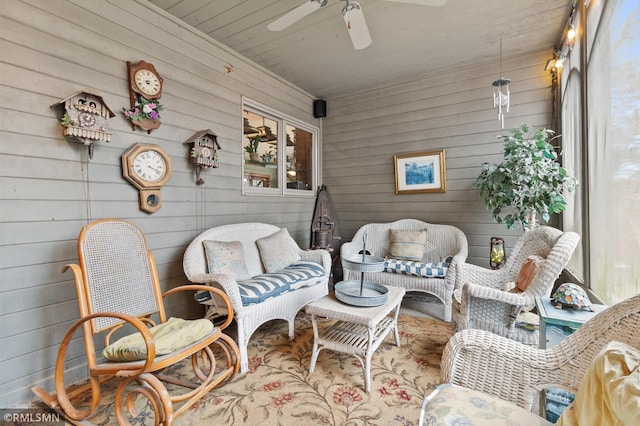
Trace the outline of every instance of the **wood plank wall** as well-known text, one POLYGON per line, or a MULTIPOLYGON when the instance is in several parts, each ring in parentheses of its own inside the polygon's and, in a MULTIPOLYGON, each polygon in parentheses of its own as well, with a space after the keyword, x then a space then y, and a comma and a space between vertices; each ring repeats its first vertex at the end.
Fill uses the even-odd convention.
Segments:
MULTIPOLYGON (((129 220, 141 227, 156 258, 163 287, 167 289, 186 282, 182 269, 182 255, 187 244, 203 229, 222 224, 244 222, 265 222, 287 227, 302 247, 308 247, 310 226, 315 202, 314 198, 248 197, 241 196, 242 122, 241 96, 248 97, 310 124, 319 125, 312 115, 312 96, 202 35, 142 1, 104 0, 2 0, 0 8, 0 297, 0 407, 13 407, 33 397, 29 389, 35 383, 50 389, 57 347, 65 331, 79 316, 71 274, 59 273, 63 265, 77 261, 76 240, 81 227, 90 220, 114 216, 129 220), (117 116, 108 121, 111 143, 97 143, 91 161, 82 145, 65 141, 50 106, 86 87, 97 89, 117 116), (138 210, 138 191, 122 178, 120 155, 135 142, 157 143, 172 157, 173 177, 163 189, 163 207, 151 216, 138 210), (150 135, 140 131, 134 132, 120 111, 129 106, 126 61, 153 63, 164 80, 162 126, 150 135), (203 172, 205 186, 197 187, 184 142, 195 132, 212 128, 221 144, 220 167, 203 172)), ((83 375, 81 344, 77 338, 71 349, 70 379, 83 375)), ((201 315, 201 309, 187 298, 173 302, 171 314, 201 315)))
POLYGON ((511 108, 505 119, 505 129, 501 129, 492 102, 492 82, 499 77, 499 65, 495 60, 472 67, 424 77, 366 92, 329 100, 328 115, 323 122, 324 181, 334 201, 343 240, 349 241, 361 225, 370 222, 387 222, 410 217, 433 223, 444 223, 456 226, 466 233, 469 243, 469 262, 487 267, 490 236, 503 236, 510 248, 521 232, 507 230, 505 226, 494 223, 477 192, 472 186, 484 162, 494 163, 502 160, 503 143, 496 138, 522 123, 548 128, 551 116, 551 77, 544 69, 549 52, 539 52, 504 59, 504 75, 511 79, 511 108), (447 193, 395 194, 394 155, 427 151, 445 149, 447 193))
MULTIPOLYGON (((0 207, 0 407, 13 407, 32 398, 29 388, 35 383, 51 389, 52 370, 59 340, 78 315, 72 278, 59 272, 64 264, 76 261, 76 237, 81 227, 92 219, 120 216, 142 227, 158 262, 163 288, 183 284, 182 254, 189 241, 202 230, 220 224, 255 221, 287 226, 301 246, 308 245, 313 199, 241 197, 241 98, 242 94, 310 124, 323 125, 323 178, 336 205, 343 241, 348 241, 362 224, 410 217, 458 226, 469 236, 471 262, 486 265, 489 236, 502 235, 511 245, 518 234, 493 223, 472 186, 483 162, 499 161, 502 148, 495 135, 502 133, 491 105, 491 82, 499 76, 496 62, 389 86, 365 93, 328 100, 328 117, 319 122, 310 114, 313 97, 217 43, 211 41, 143 2, 124 0, 3 0, 0 10, 0 207), (93 160, 87 160, 84 147, 66 141, 49 106, 85 87, 94 87, 118 116, 108 121, 113 141, 97 144, 93 160), (121 177, 120 155, 135 142, 159 143, 172 158, 174 175, 163 190, 163 208, 151 216, 139 211, 137 191, 121 177), (143 59, 154 64, 164 79, 162 126, 150 135, 134 131, 119 113, 128 103, 126 62, 143 59), (393 155, 442 148, 446 150, 447 192, 443 194, 394 195, 393 155), (197 131, 210 128, 218 134, 221 167, 204 172, 205 185, 198 188, 182 142, 197 131), (231 74, 224 68, 233 65, 231 74)), ((504 60, 505 76, 512 78, 512 109, 505 119, 507 129, 523 122, 544 127, 550 120, 550 80, 543 70, 548 52, 541 52, 504 60)), ((72 345, 70 377, 82 377, 81 343, 72 345)), ((184 299, 171 307, 173 313, 198 313, 198 308, 184 299)))

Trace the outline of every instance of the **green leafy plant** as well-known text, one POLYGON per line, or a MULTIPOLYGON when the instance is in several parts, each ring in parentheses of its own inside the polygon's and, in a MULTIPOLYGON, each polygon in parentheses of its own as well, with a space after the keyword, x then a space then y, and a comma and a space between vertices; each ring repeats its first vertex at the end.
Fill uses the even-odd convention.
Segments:
POLYGON ((483 164, 483 169, 473 186, 480 188, 480 195, 489 210, 492 210, 494 220, 498 223, 505 223, 508 229, 513 229, 518 222, 526 229, 531 229, 538 225, 537 214, 545 223, 549 221, 551 214, 558 213, 566 209, 565 191, 572 192, 577 184, 576 179, 568 174, 560 165, 554 148, 548 141, 548 137, 553 134, 553 130, 543 129, 532 131, 524 123, 520 128, 512 130, 512 135, 499 136, 504 140, 504 161, 499 164, 483 164))
POLYGON ((256 136, 248 138, 249 139, 249 143, 244 147, 244 150, 248 153, 257 153, 258 147, 261 141, 260 136, 258 133, 256 136))
POLYGON ((61 120, 61 125, 64 127, 75 126, 78 124, 73 120, 71 119, 67 111, 65 113, 62 119, 61 120))

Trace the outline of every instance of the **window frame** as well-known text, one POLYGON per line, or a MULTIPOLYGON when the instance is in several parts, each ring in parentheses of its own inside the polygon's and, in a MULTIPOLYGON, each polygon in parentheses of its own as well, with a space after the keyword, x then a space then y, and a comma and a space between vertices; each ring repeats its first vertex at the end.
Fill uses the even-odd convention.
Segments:
POLYGON ((269 196, 292 197, 315 198, 318 185, 319 169, 319 128, 247 97, 242 97, 241 138, 244 147, 244 135, 243 131, 244 125, 244 110, 264 116, 278 123, 277 142, 277 174, 278 188, 253 187, 244 185, 246 163, 243 148, 241 152, 241 192, 243 196, 269 196), (292 126, 310 133, 312 138, 310 166, 311 166, 311 180, 309 189, 298 189, 288 188, 286 184, 286 126, 292 126))
MULTIPOLYGON (((620 139, 612 136, 621 127, 620 121, 624 116, 611 110, 611 105, 616 105, 613 86, 609 81, 619 83, 633 81, 614 78, 613 70, 619 66, 610 47, 614 40, 631 40, 625 36, 611 37, 612 29, 624 28, 619 24, 613 25, 615 17, 633 15, 621 12, 617 8, 628 4, 637 9, 632 0, 614 0, 607 2, 586 1, 577 5, 579 36, 573 49, 568 52, 567 59, 571 66, 563 72, 562 81, 563 92, 568 86, 568 80, 577 68, 580 72, 580 93, 582 105, 575 115, 581 122, 580 134, 563 136, 563 147, 573 144, 575 149, 581 150, 582 162, 575 167, 581 167, 580 198, 581 205, 575 206, 581 215, 582 225, 582 276, 569 269, 565 271, 571 280, 579 283, 588 289, 592 301, 614 304, 638 292, 636 263, 629 253, 635 254, 629 243, 635 243, 633 229, 618 225, 626 217, 634 217, 628 210, 639 205, 625 205, 625 209, 617 208, 610 188, 617 190, 624 187, 614 181, 618 168, 617 160, 629 157, 635 152, 630 148, 621 151, 628 157, 614 155, 614 144, 620 144, 620 139), (606 234, 599 232, 605 223, 609 225, 606 234), (614 253, 611 259, 602 254, 614 253), (598 109, 603 105, 610 105, 604 110, 598 109), (608 153, 606 160, 602 155, 603 151, 608 153), (608 93, 603 93, 602 88, 608 88, 608 93), (607 194, 610 198, 603 198, 602 193, 607 194), (615 255, 617 250, 621 250, 620 256, 615 255), (614 116, 617 120, 611 121, 614 116)), ((562 92, 562 112, 570 101, 570 93, 562 92)), ((634 92, 624 88, 618 91, 627 97, 634 92)), ((570 130, 565 127, 570 118, 562 116, 563 130, 570 130)), ((627 61, 638 60, 638 57, 623 56, 627 61)), ((579 267, 577 262, 569 266, 579 267)), ((631 182, 637 184, 637 179, 631 182)))

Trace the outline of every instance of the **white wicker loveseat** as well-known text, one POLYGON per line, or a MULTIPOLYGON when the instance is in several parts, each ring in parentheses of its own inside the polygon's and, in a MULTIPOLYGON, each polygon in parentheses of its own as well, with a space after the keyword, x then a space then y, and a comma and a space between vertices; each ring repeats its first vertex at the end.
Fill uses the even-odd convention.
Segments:
MULTIPOLYGON (((444 305, 443 321, 451 322, 452 316, 452 294, 454 290, 458 265, 463 264, 466 260, 468 253, 468 244, 465 234, 459 229, 450 225, 428 223, 414 219, 403 219, 388 223, 372 223, 362 226, 354 236, 351 242, 344 243, 341 247, 341 257, 356 256, 363 249, 363 238, 366 233, 366 249, 371 255, 386 258, 390 255, 390 230, 411 231, 426 230, 426 240, 424 254, 420 262, 424 264, 430 264, 436 262, 442 262, 449 258, 450 262, 443 277, 429 277, 419 276, 402 273, 388 272, 365 273, 365 279, 381 284, 402 287, 409 291, 416 291, 428 293, 437 297, 444 305)), ((344 280, 360 280, 360 272, 351 271, 344 268, 344 280)))
MULTIPOLYGON (((270 274, 265 271, 265 252, 258 247, 259 240, 280 234, 287 229, 263 223, 240 223, 211 228, 198 235, 188 246, 183 257, 183 268, 188 280, 194 283, 208 284, 221 289, 227 294, 233 306, 235 319, 237 323, 237 341, 240 353, 240 372, 248 371, 247 345, 252 334, 261 325, 273 319, 282 319, 288 322, 290 339, 294 338, 294 319, 301 308, 308 303, 327 294, 331 263, 331 257, 326 250, 303 250, 286 234, 286 241, 291 241, 284 249, 267 241, 267 248, 276 259, 295 254, 299 260, 285 269, 270 274), (241 243, 247 273, 250 278, 237 280, 227 269, 212 270, 212 265, 216 264, 207 242, 213 242, 224 249, 231 249, 226 243, 241 243), (261 294, 258 300, 250 300, 251 292, 258 288, 268 288, 270 291, 284 283, 284 288, 268 294, 261 294), (308 266, 316 271, 308 273, 299 269, 293 270, 297 265, 308 266)), ((209 306, 207 313, 208 319, 227 312, 206 294, 198 301, 209 306)))

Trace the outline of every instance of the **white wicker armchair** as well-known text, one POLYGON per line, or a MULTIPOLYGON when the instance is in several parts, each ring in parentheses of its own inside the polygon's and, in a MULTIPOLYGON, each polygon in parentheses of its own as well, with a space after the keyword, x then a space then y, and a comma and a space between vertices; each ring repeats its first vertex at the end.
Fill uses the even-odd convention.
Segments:
MULTIPOLYGON (((209 229, 197 236, 188 246, 183 257, 183 267, 187 279, 194 283, 208 284, 222 289, 229 298, 233 306, 238 333, 237 341, 240 352, 240 372, 248 372, 247 346, 251 336, 259 326, 271 320, 282 319, 287 321, 289 327, 288 334, 290 339, 294 339, 294 321, 297 314, 304 305, 327 294, 329 276, 331 268, 331 258, 327 250, 304 250, 296 248, 302 260, 312 261, 323 266, 326 275, 314 279, 318 283, 287 292, 255 304, 243 305, 238 284, 230 275, 209 272, 203 241, 208 240, 231 242, 240 241, 243 247, 247 269, 251 277, 265 273, 255 241, 273 234, 281 229, 273 225, 261 223, 240 223, 221 226, 209 229)), ((212 318, 214 314, 225 314, 224 310, 218 308, 212 299, 210 306, 207 317, 212 318)))
MULTIPOLYGON (((443 303, 444 308, 443 321, 451 322, 452 316, 452 294, 454 289, 458 267, 466 261, 468 252, 468 243, 465 234, 459 229, 451 225, 426 223, 415 219, 403 219, 388 223, 372 223, 362 226, 356 233, 351 242, 344 243, 341 247, 341 257, 347 257, 358 254, 362 249, 363 236, 367 233, 366 248, 372 255, 384 258, 388 255, 390 246, 389 235, 389 230, 427 230, 427 241, 431 249, 426 251, 422 262, 439 262, 450 256, 452 260, 444 278, 429 278, 399 274, 388 272, 365 273, 366 279, 380 284, 401 287, 409 291, 425 292, 434 295, 443 303)), ((344 269, 344 280, 359 280, 361 277, 359 272, 344 269)))
POLYGON ((505 264, 501 269, 493 270, 466 263, 459 266, 456 284, 456 293, 460 292, 460 308, 454 310, 453 318, 454 326, 457 331, 470 328, 486 330, 532 346, 538 346, 538 332, 516 327, 516 319, 524 307, 534 306, 536 297, 548 297, 556 280, 570 259, 580 239, 579 235, 573 232, 565 232, 546 226, 542 226, 527 232, 517 241, 505 264), (544 257, 545 261, 538 271, 525 292, 519 294, 502 291, 505 283, 516 281, 522 265, 530 254, 544 257))
POLYGON ((539 391, 548 387, 560 387, 575 393, 594 358, 605 345, 612 341, 620 341, 640 350, 640 294, 608 308, 591 319, 559 344, 549 349, 537 349, 482 330, 464 330, 455 334, 449 341, 444 349, 441 364, 441 382, 454 384, 484 392, 514 403, 530 411, 539 391))

